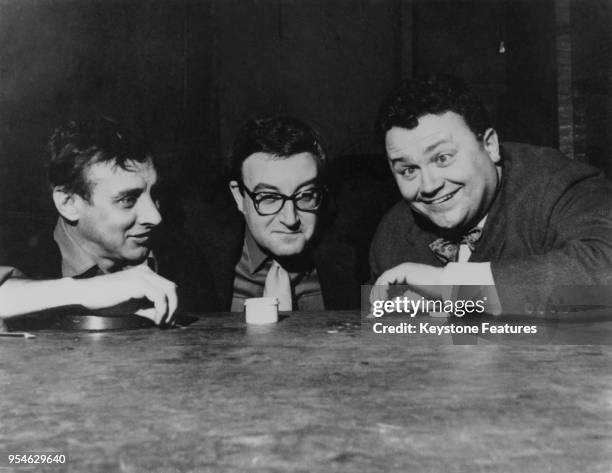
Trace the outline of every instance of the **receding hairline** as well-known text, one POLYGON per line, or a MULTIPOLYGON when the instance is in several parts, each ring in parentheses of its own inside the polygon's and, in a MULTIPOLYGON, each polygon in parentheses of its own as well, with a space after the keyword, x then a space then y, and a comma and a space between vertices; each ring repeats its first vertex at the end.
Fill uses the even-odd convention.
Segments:
POLYGON ((106 166, 113 171, 118 168, 128 172, 136 172, 138 167, 145 166, 150 166, 158 175, 158 171, 154 161, 154 157, 151 153, 147 153, 144 159, 140 160, 132 158, 126 158, 118 160, 116 156, 111 158, 100 159, 101 155, 103 155, 103 151, 99 151, 85 164, 82 170, 82 178, 87 187, 87 193, 91 195, 97 183, 90 179, 90 173, 93 166, 100 165, 106 166))

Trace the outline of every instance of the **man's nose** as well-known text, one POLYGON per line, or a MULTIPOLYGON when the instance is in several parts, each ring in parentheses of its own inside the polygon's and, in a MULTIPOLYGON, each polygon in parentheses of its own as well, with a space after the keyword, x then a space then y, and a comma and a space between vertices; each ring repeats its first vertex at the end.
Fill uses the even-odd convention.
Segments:
POLYGON ((279 219, 281 223, 288 227, 294 227, 298 225, 300 221, 294 202, 290 200, 286 200, 284 204, 279 213, 279 219))
POLYGON ((148 197, 143 196, 139 210, 138 220, 140 224, 149 226, 153 227, 158 225, 162 220, 161 214, 160 214, 157 203, 150 196, 148 197))
POLYGON ((437 170, 431 170, 426 168, 421 171, 421 178, 420 193, 429 196, 433 196, 443 187, 444 183, 444 179, 437 170))

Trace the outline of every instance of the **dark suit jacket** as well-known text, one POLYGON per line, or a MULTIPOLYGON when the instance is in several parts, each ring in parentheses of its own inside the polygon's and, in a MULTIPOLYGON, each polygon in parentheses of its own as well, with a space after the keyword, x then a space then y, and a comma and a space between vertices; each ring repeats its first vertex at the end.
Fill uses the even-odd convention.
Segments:
MULTIPOLYGON (((556 150, 515 143, 504 143, 502 147, 502 184, 488 214, 482 237, 470 258, 470 262, 491 262, 492 274, 505 312, 522 312, 527 304, 540 305, 549 301, 560 302, 567 293, 566 286, 612 285, 612 184, 595 169, 584 164, 567 159, 556 150)), ((438 266, 442 266, 427 245, 438 237, 434 228, 413 213, 406 202, 401 201, 390 210, 380 223, 370 250, 370 264, 374 279, 386 270, 404 262, 415 262, 438 266)))

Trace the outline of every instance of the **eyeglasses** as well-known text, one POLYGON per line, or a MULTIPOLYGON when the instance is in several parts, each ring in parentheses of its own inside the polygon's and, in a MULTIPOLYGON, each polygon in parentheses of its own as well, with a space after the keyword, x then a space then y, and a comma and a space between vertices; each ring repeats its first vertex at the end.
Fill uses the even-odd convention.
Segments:
POLYGON ((321 205, 325 188, 319 187, 310 188, 296 193, 290 196, 279 193, 266 191, 258 192, 252 192, 240 181, 238 185, 251 199, 255 209, 259 215, 264 216, 274 215, 280 212, 284 206, 286 201, 292 201, 298 210, 306 212, 315 212, 321 205))

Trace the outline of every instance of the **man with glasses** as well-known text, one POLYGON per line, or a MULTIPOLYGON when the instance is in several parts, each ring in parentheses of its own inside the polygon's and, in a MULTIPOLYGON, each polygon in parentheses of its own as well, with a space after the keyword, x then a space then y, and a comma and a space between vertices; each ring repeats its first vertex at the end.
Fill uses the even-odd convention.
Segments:
POLYGON ((267 296, 279 298, 279 310, 308 310, 337 309, 359 306, 359 288, 354 263, 354 252, 349 246, 338 241, 336 236, 322 228, 328 196, 323 183, 323 174, 326 163, 326 155, 318 135, 306 124, 289 116, 251 120, 240 129, 234 141, 231 157, 232 174, 229 186, 236 206, 243 218, 229 218, 226 223, 216 222, 221 226, 216 244, 206 245, 209 251, 208 258, 216 278, 217 289, 222 309, 242 312, 246 298, 267 296))

